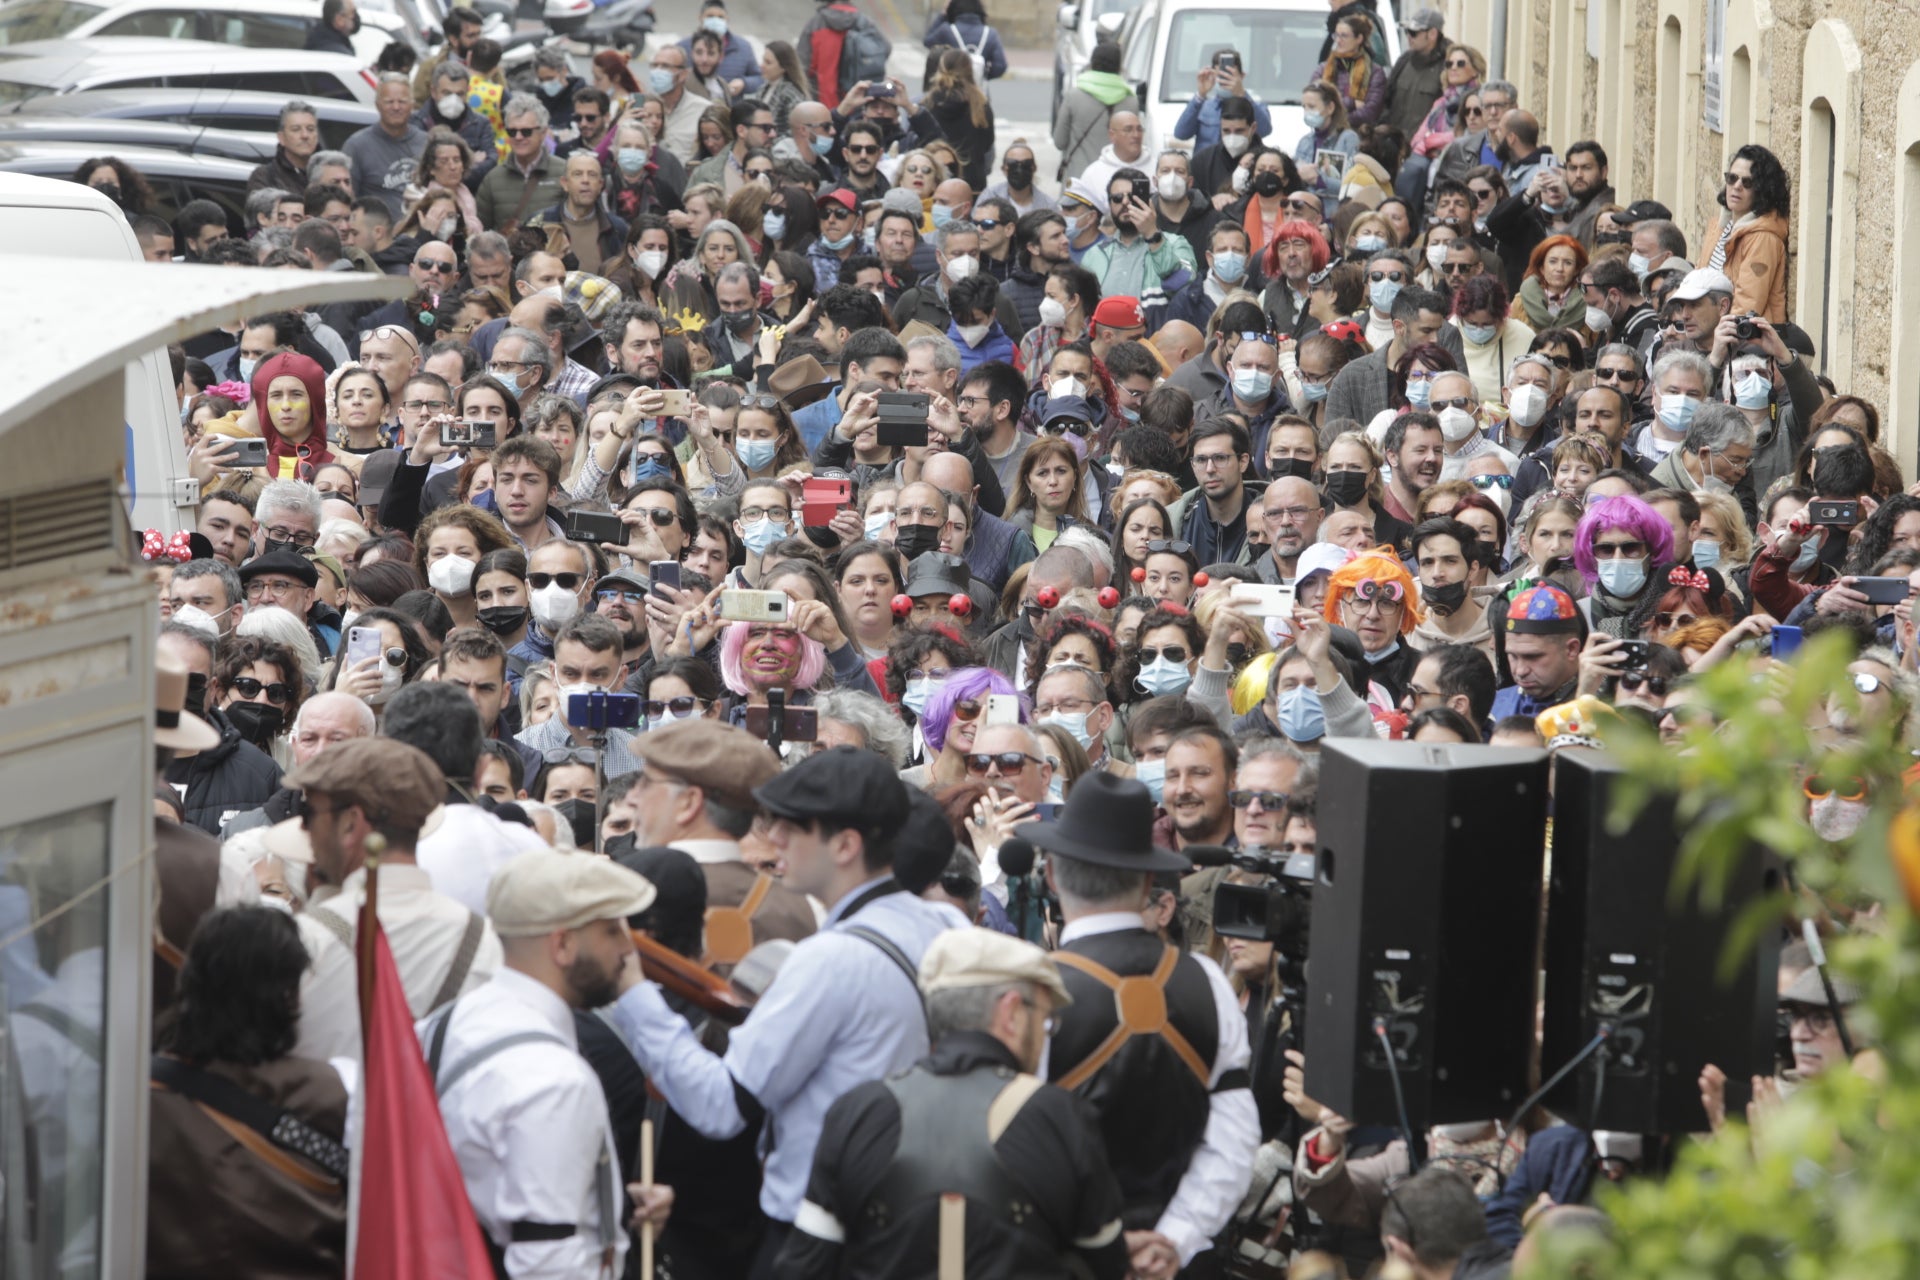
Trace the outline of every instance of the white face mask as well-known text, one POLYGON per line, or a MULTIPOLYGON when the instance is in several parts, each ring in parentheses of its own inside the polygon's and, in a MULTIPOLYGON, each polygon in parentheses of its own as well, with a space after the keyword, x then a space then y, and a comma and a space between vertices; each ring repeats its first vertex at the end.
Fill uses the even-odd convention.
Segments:
POLYGON ((655 278, 667 263, 668 254, 661 250, 643 250, 634 255, 635 262, 641 273, 650 279, 655 278))
POLYGON ((1457 443, 1471 437, 1478 428, 1478 422, 1475 416, 1465 410, 1450 407, 1439 413, 1439 423, 1446 441, 1450 443, 1457 443))
POLYGON ((1426 260, 1430 268, 1436 273, 1440 272, 1444 263, 1448 245, 1444 242, 1437 244, 1429 244, 1425 251, 1426 260))
POLYGON ((950 282, 957 283, 975 274, 978 268, 977 259, 970 255, 959 255, 946 262, 945 273, 950 282))
POLYGON ((1085 397, 1087 392, 1086 385, 1073 375, 1053 379, 1049 387, 1049 398, 1078 397, 1085 397))
POLYGON ((470 593, 477 562, 461 556, 452 555, 430 562, 428 569, 429 586, 441 594, 447 596, 463 596, 470 593))
POLYGON ((1531 384, 1516 387, 1509 395, 1509 407, 1511 419, 1522 427, 1531 428, 1543 419, 1547 406, 1547 394, 1545 389, 1531 384))
MULTIPOLYGON (((1234 134, 1222 134, 1221 143, 1227 155, 1236 159, 1246 152, 1251 142, 1250 135, 1234 134)), ((1244 185, 1243 178, 1238 185, 1244 185)))
POLYGON ((1809 814, 1809 824, 1820 839, 1830 842, 1840 842, 1851 838, 1864 822, 1870 811, 1868 802, 1847 799, 1836 795, 1830 795, 1812 802, 1809 814))
POLYGON ((969 348, 978 348, 990 329, 990 325, 986 324, 956 326, 956 330, 969 348))
POLYGON ((1607 333, 1612 328, 1612 320, 1608 313, 1599 307, 1587 306, 1584 311, 1584 321, 1587 328, 1597 336, 1607 333))
POLYGON ((576 594, 555 582, 530 594, 529 606, 533 617, 542 628, 551 634, 577 617, 581 611, 581 606, 576 594))
POLYGON ((1065 305, 1050 297, 1043 297, 1038 310, 1040 323, 1044 326, 1059 327, 1064 325, 1066 314, 1065 305))
POLYGON ((441 116, 450 119, 456 119, 465 113, 467 103, 464 97, 457 94, 449 93, 436 100, 436 106, 441 116))
POLYGON ((214 618, 196 606, 183 605, 173 609, 169 620, 192 628, 213 639, 219 639, 219 627, 214 618))
POLYGON ((1179 201, 1187 196, 1189 189, 1187 180, 1181 173, 1169 171, 1158 176, 1156 187, 1159 195, 1165 201, 1179 201))

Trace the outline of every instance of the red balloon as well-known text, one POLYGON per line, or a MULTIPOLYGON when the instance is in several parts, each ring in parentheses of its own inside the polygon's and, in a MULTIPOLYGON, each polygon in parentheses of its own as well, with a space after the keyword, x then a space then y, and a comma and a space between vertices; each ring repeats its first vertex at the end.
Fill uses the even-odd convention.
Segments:
POLYGON ((1039 589, 1036 595, 1036 602, 1044 609, 1051 610, 1059 604, 1060 595, 1056 587, 1047 586, 1039 589))
POLYGON ((1137 583, 1143 583, 1145 579, 1145 571, 1143 567, 1136 567, 1131 570, 1130 576, 1133 582, 1137 583))
POLYGON ((1121 598, 1119 591, 1111 586, 1106 586, 1099 591, 1097 599, 1101 607, 1108 609, 1113 609, 1117 606, 1121 598))
POLYGON ((968 595, 964 593, 954 593, 948 601, 948 611, 957 617, 965 617, 972 611, 973 603, 968 595))
POLYGON ((898 618, 905 618, 911 614, 913 605, 912 598, 904 594, 898 594, 892 598, 890 605, 893 615, 898 618))
POLYGON ((1209 576, 1204 572, 1198 572, 1193 575, 1192 582, 1195 587, 1204 587, 1208 585, 1210 581, 1209 576))

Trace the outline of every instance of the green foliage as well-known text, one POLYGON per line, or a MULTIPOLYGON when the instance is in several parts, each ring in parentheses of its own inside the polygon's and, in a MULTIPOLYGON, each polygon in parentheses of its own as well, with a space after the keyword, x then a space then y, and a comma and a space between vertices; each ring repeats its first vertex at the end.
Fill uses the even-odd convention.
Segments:
MULTIPOLYGON (((1893 725, 1870 726, 1841 746, 1823 729, 1829 692, 1842 689, 1841 714, 1859 709, 1846 673, 1849 658, 1839 637, 1821 637, 1788 666, 1724 665, 1694 686, 1717 724, 1695 724, 1679 749, 1642 726, 1623 723, 1607 740, 1632 777, 1618 817, 1624 819, 1656 795, 1672 795, 1685 836, 1674 891, 1721 887, 1756 843, 1773 849, 1791 865, 1801 886, 1831 903, 1882 902, 1887 910, 1886 929, 1839 938, 1829 949, 1835 968, 1858 982, 1865 996, 1848 1020, 1857 1043, 1876 1046, 1874 1071, 1826 1071, 1753 1129, 1735 1117, 1716 1137, 1687 1140, 1672 1175, 1602 1189, 1598 1202, 1616 1221, 1613 1240, 1544 1237, 1542 1257, 1524 1276, 1665 1277, 1806 1280, 1874 1280, 1920 1276, 1920 1141, 1920 961, 1920 952, 1888 849, 1888 824, 1902 800, 1900 778, 1910 761, 1893 725), (1814 769, 1827 777, 1870 779, 1873 815, 1854 838, 1837 848, 1819 839, 1808 826, 1803 781, 1814 769)), ((1781 901, 1749 920, 1749 930, 1778 925, 1781 901)))

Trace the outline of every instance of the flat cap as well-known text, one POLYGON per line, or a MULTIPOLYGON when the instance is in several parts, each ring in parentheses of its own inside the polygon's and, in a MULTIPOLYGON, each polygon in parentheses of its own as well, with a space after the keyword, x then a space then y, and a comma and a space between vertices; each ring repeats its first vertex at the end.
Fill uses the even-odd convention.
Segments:
POLYGON ((762 807, 773 816, 801 822, 831 819, 890 839, 905 823, 910 808, 907 788, 891 765, 877 753, 850 745, 814 753, 753 791, 762 807))
POLYGON ((287 775, 284 785, 308 792, 317 792, 333 798, 340 805, 358 805, 377 823, 417 833, 429 814, 446 799, 447 783, 442 771, 423 751, 390 738, 372 737, 349 740, 332 747, 287 775))
POLYGON ((645 878, 606 857, 596 854, 545 849, 522 853, 505 864, 492 876, 487 897, 487 914, 497 934, 503 938, 537 936, 557 930, 574 929, 599 920, 623 920, 647 910, 656 898, 656 890, 645 878))
POLYGON ((318 585, 318 570, 308 558, 289 550, 273 550, 247 561, 239 568, 238 575, 243 583, 270 573, 282 574, 300 581, 310 589, 318 585))
POLYGON ((925 951, 918 974, 922 990, 929 995, 944 990, 1029 983, 1050 991, 1056 1008, 1072 1003, 1054 962, 1036 945, 993 930, 975 927, 949 930, 936 936, 925 951))
POLYGON ((780 773, 779 760, 765 743, 738 727, 697 717, 634 737, 627 748, 642 760, 649 773, 700 787, 713 799, 731 808, 749 810, 755 809, 754 791, 780 773))

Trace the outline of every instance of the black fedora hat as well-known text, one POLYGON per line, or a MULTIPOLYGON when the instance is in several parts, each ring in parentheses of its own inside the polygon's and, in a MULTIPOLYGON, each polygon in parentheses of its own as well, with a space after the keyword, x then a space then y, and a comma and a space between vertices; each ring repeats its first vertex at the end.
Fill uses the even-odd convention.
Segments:
POLYGON ((1192 863, 1184 856, 1153 844, 1154 803, 1144 783, 1103 772, 1090 772, 1077 781, 1056 821, 1020 824, 1014 834, 1051 853, 1093 864, 1143 872, 1189 871, 1192 863))

